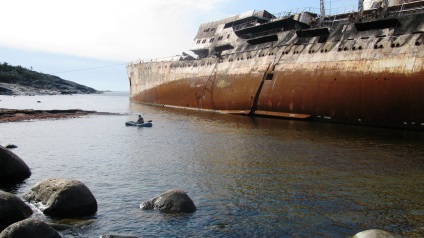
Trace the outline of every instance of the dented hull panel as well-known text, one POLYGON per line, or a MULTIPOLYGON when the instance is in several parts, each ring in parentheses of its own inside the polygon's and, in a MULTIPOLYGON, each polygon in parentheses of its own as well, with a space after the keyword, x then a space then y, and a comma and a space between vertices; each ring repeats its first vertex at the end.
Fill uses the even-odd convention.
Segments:
MULTIPOLYGON (((408 75, 382 74, 368 75, 350 73, 343 77, 339 74, 316 77, 313 73, 309 74, 302 72, 280 72, 275 73, 273 80, 265 80, 258 102, 257 109, 259 115, 277 116, 290 118, 292 114, 310 115, 314 119, 323 121, 391 127, 416 129, 424 130, 424 112, 423 108, 424 98, 424 73, 408 75), (269 113, 259 113, 260 111, 269 113)), ((212 86, 213 90, 202 90, 210 82, 207 78, 183 79, 156 87, 131 96, 131 101, 163 105, 169 105, 183 107, 224 111, 245 111, 245 115, 252 108, 254 96, 261 81, 261 77, 252 77, 248 75, 239 75, 232 77, 227 75, 223 80, 227 86, 223 87, 212 86)))
POLYGON ((316 78, 313 74, 309 75, 302 73, 288 77, 282 72, 276 75, 275 82, 270 81, 266 83, 259 100, 258 110, 278 112, 286 112, 313 115, 314 118, 330 121, 393 127, 407 127, 412 128, 422 124, 424 119, 423 107, 424 98, 423 94, 424 86, 422 81, 424 74, 415 74, 408 76, 391 74, 377 75, 365 75, 352 73, 346 77, 330 75, 326 77, 316 78))

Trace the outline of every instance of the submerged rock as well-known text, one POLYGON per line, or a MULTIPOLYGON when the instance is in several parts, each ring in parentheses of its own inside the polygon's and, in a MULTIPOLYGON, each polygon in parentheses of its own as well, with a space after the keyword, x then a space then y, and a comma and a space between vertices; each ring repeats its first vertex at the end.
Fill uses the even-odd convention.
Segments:
POLYGON ((13 224, 8 227, 0 233, 0 238, 15 238, 19 237, 44 238, 59 238, 61 237, 58 232, 44 222, 34 219, 25 219, 27 220, 20 221, 13 224))
POLYGON ((93 215, 97 212, 97 201, 89 189, 81 182, 76 180, 58 179, 47 179, 36 184, 29 192, 24 195, 24 199, 30 202, 40 202, 46 207, 42 209, 44 214, 63 218, 70 217, 88 216, 93 215))
POLYGON ((0 190, 0 231, 4 229, 10 225, 14 223, 25 219, 29 217, 33 212, 31 208, 27 205, 18 197, 14 195, 0 190))
POLYGON ((168 191, 161 195, 143 203, 139 207, 144 210, 156 209, 162 212, 171 213, 179 213, 177 212, 186 213, 191 213, 196 211, 196 207, 191 198, 182 190, 178 189, 174 189, 168 191))
POLYGON ((4 145, 2 146, 8 149, 18 148, 17 147, 15 144, 6 144, 8 145, 4 145))
POLYGON ((70 229, 79 228, 83 227, 88 226, 96 221, 96 219, 64 219, 62 220, 61 220, 53 222, 48 222, 47 224, 51 226, 53 228, 58 231, 61 231, 70 229))
POLYGON ((0 185, 13 185, 21 182, 31 176, 31 172, 29 168, 24 161, 15 154, 8 149, 0 145, 0 185))
POLYGON ((132 236, 120 235, 103 235, 99 237, 102 238, 137 238, 136 236, 132 236))
POLYGON ((372 230, 368 230, 360 232, 353 236, 352 238, 400 238, 400 236, 394 234, 383 230, 375 229, 370 229, 372 230))

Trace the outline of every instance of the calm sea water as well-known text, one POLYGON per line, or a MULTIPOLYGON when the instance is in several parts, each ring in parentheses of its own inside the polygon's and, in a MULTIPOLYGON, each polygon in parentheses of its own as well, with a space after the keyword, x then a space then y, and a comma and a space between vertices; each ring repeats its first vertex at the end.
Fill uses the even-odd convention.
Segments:
MULTIPOLYGON (((75 108, 123 113, 115 116, 91 116, 82 118, 0 124, 0 144, 14 143, 19 147, 13 151, 27 163, 33 172, 31 177, 12 191, 21 197, 36 183, 44 179, 57 177, 81 180, 90 188, 99 203, 96 221, 90 225, 61 232, 64 237, 98 237, 104 234, 123 234, 144 237, 346 237, 371 228, 383 229, 408 237, 424 237, 424 133, 398 130, 238 116, 148 106, 129 103, 128 93, 108 93, 101 95, 0 97, 0 108, 67 109, 75 108), (199 209, 194 213, 186 215, 170 215, 139 209, 139 204, 172 188, 180 188, 186 191, 199 209), (153 120, 153 128, 125 127, 125 121, 134 120, 139 112, 147 120, 153 120)), ((51 219, 37 214, 42 219, 51 219)))

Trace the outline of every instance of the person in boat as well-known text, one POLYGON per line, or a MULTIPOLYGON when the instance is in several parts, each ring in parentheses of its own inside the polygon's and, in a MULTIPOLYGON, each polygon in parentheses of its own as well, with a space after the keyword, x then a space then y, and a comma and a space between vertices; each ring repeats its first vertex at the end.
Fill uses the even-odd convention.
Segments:
POLYGON ((143 116, 142 118, 140 114, 138 117, 137 123, 139 124, 143 124, 144 122, 143 116))

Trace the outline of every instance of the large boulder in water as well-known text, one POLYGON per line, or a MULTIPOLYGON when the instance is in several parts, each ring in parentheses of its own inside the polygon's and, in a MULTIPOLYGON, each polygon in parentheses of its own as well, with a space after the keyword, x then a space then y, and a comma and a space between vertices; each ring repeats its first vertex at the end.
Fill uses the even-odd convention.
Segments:
POLYGON ((183 190, 178 189, 174 189, 168 191, 161 195, 143 203, 139 207, 144 210, 156 209, 162 212, 169 213, 191 213, 196 211, 196 207, 191 199, 183 190))
POLYGON ((372 230, 368 230, 360 232, 353 236, 352 238, 400 238, 400 236, 394 234, 383 230, 375 229, 370 229, 372 230))
POLYGON ((1 231, 10 225, 14 223, 25 219, 29 217, 33 212, 31 208, 27 205, 21 199, 14 195, 0 190, 0 231, 1 231))
POLYGON ((97 212, 97 201, 89 189, 81 182, 76 180, 58 179, 47 179, 38 183, 27 193, 22 197, 29 202, 41 202, 44 206, 42 209, 44 214, 63 218, 70 217, 88 216, 93 215, 97 212))
POLYGON ((14 223, 8 227, 0 233, 0 238, 14 238, 21 237, 42 238, 59 238, 61 237, 58 232, 44 222, 34 219, 27 219, 22 221, 14 223))
POLYGON ((0 145, 0 186, 15 185, 13 184, 19 183, 30 177, 31 173, 29 168, 22 159, 21 159, 15 154, 8 149, 0 145))

